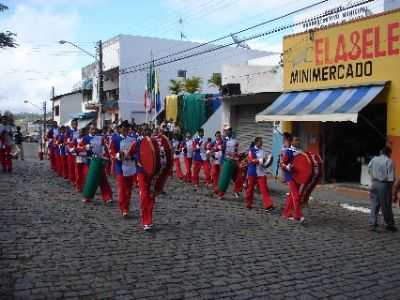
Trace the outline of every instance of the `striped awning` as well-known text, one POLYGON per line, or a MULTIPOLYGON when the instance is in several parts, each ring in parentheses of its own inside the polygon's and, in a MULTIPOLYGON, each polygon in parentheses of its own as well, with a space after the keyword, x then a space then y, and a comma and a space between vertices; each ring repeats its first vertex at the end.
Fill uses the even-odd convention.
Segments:
POLYGON ((364 86, 307 91, 295 92, 290 92, 284 93, 270 105, 267 109, 256 115, 256 122, 283 121, 348 121, 357 122, 358 113, 378 95, 384 89, 385 82, 377 84, 364 86))

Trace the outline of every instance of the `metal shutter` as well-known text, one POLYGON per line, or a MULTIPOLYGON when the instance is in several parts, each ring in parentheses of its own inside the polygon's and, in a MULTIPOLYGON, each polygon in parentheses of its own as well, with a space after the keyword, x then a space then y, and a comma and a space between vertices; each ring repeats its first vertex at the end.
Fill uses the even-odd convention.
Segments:
POLYGON ((263 138, 263 149, 267 151, 271 151, 272 147, 272 143, 273 129, 272 122, 268 122, 258 123, 255 122, 255 116, 266 108, 266 104, 254 104, 252 105, 239 105, 235 106, 234 113, 232 116, 232 126, 236 134, 236 137, 239 143, 239 151, 242 152, 247 151, 251 143, 257 135, 263 138))

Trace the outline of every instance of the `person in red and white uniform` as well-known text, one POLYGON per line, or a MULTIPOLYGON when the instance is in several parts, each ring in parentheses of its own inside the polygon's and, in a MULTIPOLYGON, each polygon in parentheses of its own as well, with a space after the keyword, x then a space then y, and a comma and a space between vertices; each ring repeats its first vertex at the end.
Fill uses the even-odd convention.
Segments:
POLYGON ((209 186, 211 183, 211 174, 210 165, 209 161, 207 157, 207 144, 208 146, 207 140, 204 136, 204 131, 202 128, 198 130, 198 135, 193 141, 193 167, 192 182, 194 186, 199 187, 199 174, 201 169, 203 169, 205 180, 206 186, 209 186))
POLYGON ((58 171, 59 176, 65 178, 63 179, 67 179, 69 178, 68 171, 68 166, 66 152, 67 136, 68 136, 67 132, 67 128, 64 126, 60 126, 60 131, 57 137, 56 142, 58 154, 58 161, 59 159, 58 166, 59 166, 58 171))
POLYGON ((68 171, 69 180, 70 180, 72 184, 76 186, 75 170, 76 168, 75 163, 76 165, 76 153, 75 149, 76 145, 76 140, 79 138, 78 121, 75 119, 71 121, 71 127, 68 131, 67 133, 66 154, 67 159, 68 171))
POLYGON ((3 170, 3 172, 9 173, 12 172, 12 157, 11 153, 12 149, 12 125, 10 120, 5 115, 1 117, 0 128, 0 158, 3 170))
POLYGON ((184 147, 181 135, 179 134, 174 134, 174 138, 172 140, 172 144, 174 156, 174 163, 176 175, 177 179, 184 179, 184 177, 181 166, 181 158, 183 154, 183 149, 184 147))
POLYGON ((266 157, 265 153, 262 149, 262 137, 256 137, 254 141, 254 145, 249 149, 248 160, 248 184, 246 194, 246 208, 251 209, 253 204, 254 192, 255 185, 257 185, 262 196, 263 204, 265 211, 270 212, 274 209, 267 184, 267 175, 264 166, 266 162, 266 157))
POLYGON ((184 147, 183 149, 185 168, 185 181, 187 182, 191 182, 192 180, 192 165, 193 145, 193 140, 191 134, 187 131, 186 136, 184 143, 184 147))
POLYGON ((300 199, 299 188, 299 184, 294 180, 292 167, 294 158, 302 152, 298 147, 300 142, 298 138, 293 138, 291 134, 286 132, 283 134, 284 140, 283 139, 284 145, 281 153, 280 166, 283 171, 285 181, 288 185, 289 189, 286 200, 284 209, 282 215, 284 219, 291 220, 295 221, 299 223, 304 223, 304 217, 302 213, 300 199))
POLYGON ((120 134, 119 137, 114 137, 111 144, 111 154, 115 159, 115 171, 118 194, 119 207, 121 214, 125 217, 128 215, 134 180, 134 176, 136 175, 136 164, 135 160, 136 148, 136 139, 132 136, 128 135, 128 123, 123 123, 119 126, 120 130, 120 134))
POLYGON ((56 159, 57 159, 56 153, 57 149, 56 144, 56 140, 58 133, 58 129, 57 122, 54 121, 53 125, 52 126, 48 131, 46 137, 48 157, 50 161, 51 169, 56 172, 58 172, 57 169, 57 163, 56 159))
POLYGON ((74 151, 76 155, 75 158, 76 161, 75 166, 75 183, 76 189, 78 192, 82 192, 85 183, 86 177, 88 170, 88 164, 87 151, 85 142, 84 137, 86 136, 86 132, 85 129, 80 129, 78 138, 74 141, 75 148, 74 151))
POLYGON ((155 195, 150 191, 151 183, 151 179, 145 172, 140 162, 141 161, 140 152, 140 143, 144 136, 151 137, 151 130, 146 128, 143 132, 143 135, 139 136, 137 140, 137 144, 135 146, 135 151, 137 166, 137 178, 139 190, 140 203, 141 215, 141 222, 144 230, 147 231, 151 230, 153 227, 153 211, 155 203, 155 195))
MULTIPOLYGON (((99 133, 94 125, 90 125, 89 134, 84 137, 84 141, 88 156, 89 160, 88 159, 89 165, 91 157, 96 157, 104 159, 105 148, 104 139, 101 133, 99 133)), ((110 204, 112 201, 112 191, 103 167, 101 172, 102 172, 100 184, 100 187, 102 198, 105 204, 110 204)), ((84 198, 83 201, 88 204, 91 200, 91 199, 84 198)))
POLYGON ((218 182, 221 169, 222 159, 223 145, 223 141, 222 136, 220 131, 215 132, 215 140, 212 145, 212 176, 214 191, 215 194, 218 194, 218 182))

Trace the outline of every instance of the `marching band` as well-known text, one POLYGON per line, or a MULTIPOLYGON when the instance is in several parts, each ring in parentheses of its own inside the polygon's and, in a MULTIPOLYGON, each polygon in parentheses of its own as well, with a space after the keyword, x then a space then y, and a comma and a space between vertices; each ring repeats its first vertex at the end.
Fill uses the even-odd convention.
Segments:
MULTIPOLYGON (((235 138, 231 128, 216 132, 213 140, 204 136, 204 129, 199 129, 196 137, 187 132, 184 138, 178 131, 170 135, 170 140, 159 127, 152 130, 147 126, 140 127, 134 126, 124 121, 113 130, 106 127, 99 131, 92 123, 87 130, 83 128, 78 130, 78 121, 73 119, 70 126, 57 126, 56 122, 45 135, 51 169, 64 179, 70 181, 75 190, 83 195, 83 202, 89 205, 95 197, 96 191, 100 186, 102 200, 106 206, 113 202, 113 194, 109 182, 109 177, 115 177, 119 211, 123 217, 128 217, 133 188, 138 188, 141 216, 141 223, 145 232, 153 228, 153 213, 156 197, 164 192, 165 185, 169 177, 174 176, 179 180, 192 185, 197 190, 200 185, 200 171, 206 187, 212 189, 217 198, 222 200, 232 182, 233 197, 238 198, 244 190, 245 207, 249 209, 253 207, 254 192, 257 187, 261 195, 263 207, 267 213, 275 210, 269 191, 267 178, 268 170, 273 160, 272 155, 262 149, 263 142, 261 137, 256 137, 246 153, 239 153, 239 144, 235 138)), ((279 165, 289 189, 282 216, 285 219, 301 224, 304 220, 301 209, 306 203, 311 192, 321 177, 322 161, 315 154, 305 153, 298 149, 299 140, 284 132, 284 142, 279 165)), ((0 158, 4 173, 12 171, 11 153, 10 128, 7 118, 2 117, 0 128, 0 158)))

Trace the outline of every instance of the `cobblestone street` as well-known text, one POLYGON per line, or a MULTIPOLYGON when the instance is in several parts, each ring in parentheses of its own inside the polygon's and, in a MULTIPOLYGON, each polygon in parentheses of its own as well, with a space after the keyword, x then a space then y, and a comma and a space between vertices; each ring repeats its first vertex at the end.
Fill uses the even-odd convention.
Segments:
MULTIPOLYGON (((316 201, 304 212, 307 222, 304 226, 290 224, 280 219, 279 214, 269 215, 257 206, 254 210, 245 210, 242 200, 226 199, 221 201, 211 197, 210 191, 202 190, 196 195, 191 187, 170 180, 166 194, 157 200, 155 212, 155 230, 151 233, 144 233, 139 225, 138 197, 135 190, 132 203, 131 216, 126 220, 120 216, 115 202, 111 207, 104 206, 100 200, 88 205, 82 204, 80 195, 73 191, 68 183, 49 171, 48 162, 29 161, 17 162, 13 176, 0 175, 0 288, 0 299, 243 299, 319 299, 323 298, 336 299, 400 299, 400 235, 386 232, 382 227, 379 233, 368 232, 366 214, 346 210, 333 203, 316 201)), ((282 206, 283 194, 275 192, 273 198, 278 207, 282 206)))

